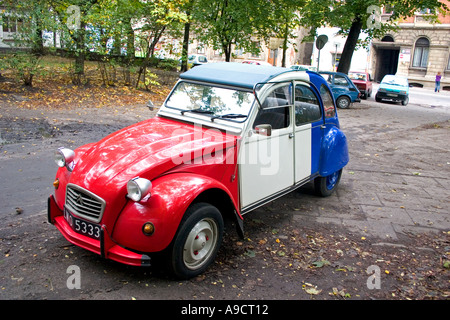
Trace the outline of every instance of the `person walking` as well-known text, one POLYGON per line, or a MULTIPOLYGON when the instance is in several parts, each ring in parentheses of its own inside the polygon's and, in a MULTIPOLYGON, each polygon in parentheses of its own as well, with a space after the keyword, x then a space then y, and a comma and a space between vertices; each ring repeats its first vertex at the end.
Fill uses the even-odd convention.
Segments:
POLYGON ((436 76, 435 83, 435 92, 439 92, 440 90, 441 73, 442 72, 438 72, 436 76))

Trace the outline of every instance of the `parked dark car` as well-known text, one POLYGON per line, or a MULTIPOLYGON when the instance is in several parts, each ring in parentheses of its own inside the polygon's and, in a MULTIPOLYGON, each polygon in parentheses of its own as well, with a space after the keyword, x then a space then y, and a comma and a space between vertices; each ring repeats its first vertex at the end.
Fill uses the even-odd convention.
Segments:
POLYGON ((352 103, 361 101, 360 97, 360 93, 358 89, 355 85, 346 74, 337 72, 329 72, 321 71, 320 73, 329 84, 332 90, 334 98, 336 102, 337 107, 344 109, 349 107, 352 103))
POLYGON ((350 71, 348 75, 349 77, 359 90, 361 94, 361 98, 366 99, 371 96, 372 92, 372 80, 368 72, 362 71, 350 71))

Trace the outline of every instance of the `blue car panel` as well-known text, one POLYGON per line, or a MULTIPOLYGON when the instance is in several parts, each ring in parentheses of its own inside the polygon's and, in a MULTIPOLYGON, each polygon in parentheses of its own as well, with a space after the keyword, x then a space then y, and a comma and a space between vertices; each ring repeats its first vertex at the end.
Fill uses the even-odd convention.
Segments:
POLYGON ((328 83, 331 88, 336 103, 339 108, 348 108, 350 105, 352 103, 361 101, 360 96, 360 92, 358 89, 346 74, 337 72, 327 72, 321 71, 320 73, 328 83))

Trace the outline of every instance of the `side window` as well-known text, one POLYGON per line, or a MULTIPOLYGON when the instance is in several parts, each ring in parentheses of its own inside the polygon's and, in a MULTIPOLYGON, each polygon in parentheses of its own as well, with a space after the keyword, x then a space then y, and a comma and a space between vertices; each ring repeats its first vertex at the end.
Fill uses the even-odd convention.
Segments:
POLYGON ((340 75, 335 75, 334 84, 340 86, 348 86, 348 83, 346 78, 340 75))
POLYGON ((330 118, 334 117, 336 113, 332 94, 326 86, 322 84, 320 88, 320 92, 324 106, 324 108, 325 118, 330 118))
POLYGON ((316 121, 321 118, 321 111, 319 103, 317 98, 313 91, 308 87, 303 85, 297 84, 295 88, 295 121, 297 126, 316 121))
POLYGON ((264 124, 270 124, 272 127, 272 129, 280 129, 289 127, 290 123, 289 108, 291 99, 290 97, 291 87, 290 83, 279 86, 272 90, 266 98, 262 103, 262 109, 260 109, 253 125, 254 129, 257 125, 264 124))

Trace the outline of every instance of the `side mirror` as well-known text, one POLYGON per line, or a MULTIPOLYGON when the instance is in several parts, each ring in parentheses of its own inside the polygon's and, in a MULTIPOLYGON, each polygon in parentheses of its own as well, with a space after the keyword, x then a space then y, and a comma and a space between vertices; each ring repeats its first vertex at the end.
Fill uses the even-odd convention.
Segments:
POLYGON ((258 134, 265 136, 271 136, 272 126, 269 124, 260 124, 262 125, 257 125, 255 128, 255 132, 258 134))
POLYGON ((147 106, 151 112, 152 111, 154 110, 154 105, 152 101, 150 99, 147 104, 147 106))

